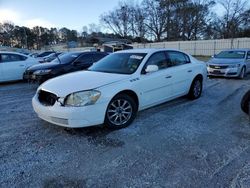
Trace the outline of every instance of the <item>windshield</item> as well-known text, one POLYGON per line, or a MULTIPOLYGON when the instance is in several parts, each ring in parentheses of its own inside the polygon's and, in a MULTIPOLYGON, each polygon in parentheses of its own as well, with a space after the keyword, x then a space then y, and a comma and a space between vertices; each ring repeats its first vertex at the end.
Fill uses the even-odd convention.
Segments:
POLYGON ((72 62, 81 54, 77 53, 71 53, 67 54, 63 54, 59 56, 58 55, 58 58, 54 59, 52 62, 55 63, 67 64, 72 62), (60 61, 57 59, 59 58, 60 60, 60 61))
POLYGON ((90 67, 88 70, 92 71, 103 72, 113 73, 124 74, 131 74, 135 72, 139 66, 143 59, 146 55, 146 53, 115 53, 110 55, 109 55, 99 61, 90 67))
POLYGON ((243 59, 245 56, 245 51, 223 51, 221 52, 217 55, 214 57, 219 58, 228 58, 239 59, 243 59))

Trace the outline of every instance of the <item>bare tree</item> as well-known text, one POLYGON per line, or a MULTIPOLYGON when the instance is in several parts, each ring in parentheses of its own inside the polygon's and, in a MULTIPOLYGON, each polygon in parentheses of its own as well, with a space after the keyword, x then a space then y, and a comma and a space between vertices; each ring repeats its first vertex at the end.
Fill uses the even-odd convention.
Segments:
POLYGON ((245 10, 247 4, 247 0, 219 0, 218 3, 221 4, 225 11, 224 15, 223 16, 220 20, 221 25, 222 25, 221 29, 222 37, 225 38, 234 38, 237 34, 239 31, 240 25, 242 22, 242 16, 245 10))
POLYGON ((130 6, 124 2, 124 3, 119 2, 119 7, 107 13, 102 14, 100 18, 101 21, 104 25, 107 28, 114 32, 114 33, 119 35, 123 37, 127 37, 131 31, 132 27, 131 25, 131 21, 130 6))
POLYGON ((168 21, 167 18, 166 12, 162 8, 159 1, 157 0, 144 0, 142 3, 142 5, 145 11, 146 20, 145 23, 147 27, 154 36, 156 41, 161 41, 161 40, 166 32, 166 26, 168 21))

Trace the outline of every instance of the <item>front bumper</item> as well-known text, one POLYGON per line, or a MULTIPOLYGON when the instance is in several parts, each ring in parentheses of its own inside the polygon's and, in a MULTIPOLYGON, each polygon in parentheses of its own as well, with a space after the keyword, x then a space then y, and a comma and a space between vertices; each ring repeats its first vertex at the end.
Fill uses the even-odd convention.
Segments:
POLYGON ((38 100, 37 95, 35 95, 32 100, 33 109, 37 114, 40 118, 50 123, 65 127, 74 128, 93 126, 96 125, 103 124, 108 103, 101 103, 93 105, 91 105, 83 107, 67 107, 61 106, 59 102, 57 102, 52 106, 45 106, 41 104, 38 100))
POLYGON ((208 67, 207 68, 208 76, 216 76, 231 77, 238 77, 240 74, 240 68, 232 68, 220 69, 216 69, 208 67))
POLYGON ((48 74, 40 75, 36 75, 30 72, 25 72, 23 75, 23 80, 30 82, 34 82, 41 83, 51 78, 52 78, 52 76, 48 74))

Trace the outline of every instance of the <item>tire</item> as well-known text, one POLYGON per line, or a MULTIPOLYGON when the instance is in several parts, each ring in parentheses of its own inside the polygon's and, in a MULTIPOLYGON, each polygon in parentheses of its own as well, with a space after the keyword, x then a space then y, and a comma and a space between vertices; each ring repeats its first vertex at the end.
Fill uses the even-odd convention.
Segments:
POLYGON ((118 129, 126 127, 132 123, 136 116, 137 110, 138 109, 137 105, 134 100, 134 99, 129 96, 125 94, 118 94, 111 100, 108 106, 106 111, 104 124, 109 128, 116 129, 118 129))
POLYGON ((192 100, 198 99, 201 95, 203 86, 202 85, 202 78, 196 77, 193 81, 190 88, 188 95, 188 97, 192 100))
POLYGON ((243 67, 239 76, 240 79, 244 79, 244 78, 246 74, 246 69, 247 68, 243 67))
POLYGON ((241 101, 241 107, 242 111, 246 113, 247 114, 249 114, 249 109, 250 95, 250 90, 247 92, 246 92, 241 101))

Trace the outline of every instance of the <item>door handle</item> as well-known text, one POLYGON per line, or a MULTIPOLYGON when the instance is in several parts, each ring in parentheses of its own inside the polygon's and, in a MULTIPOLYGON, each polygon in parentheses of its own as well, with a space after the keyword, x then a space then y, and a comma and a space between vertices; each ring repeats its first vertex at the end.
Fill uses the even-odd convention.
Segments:
POLYGON ((187 72, 192 72, 192 70, 188 70, 187 72))
POLYGON ((172 76, 170 75, 169 75, 164 78, 170 79, 168 78, 172 78, 172 76))
POLYGON ((26 65, 19 65, 20 67, 24 67, 26 65))

